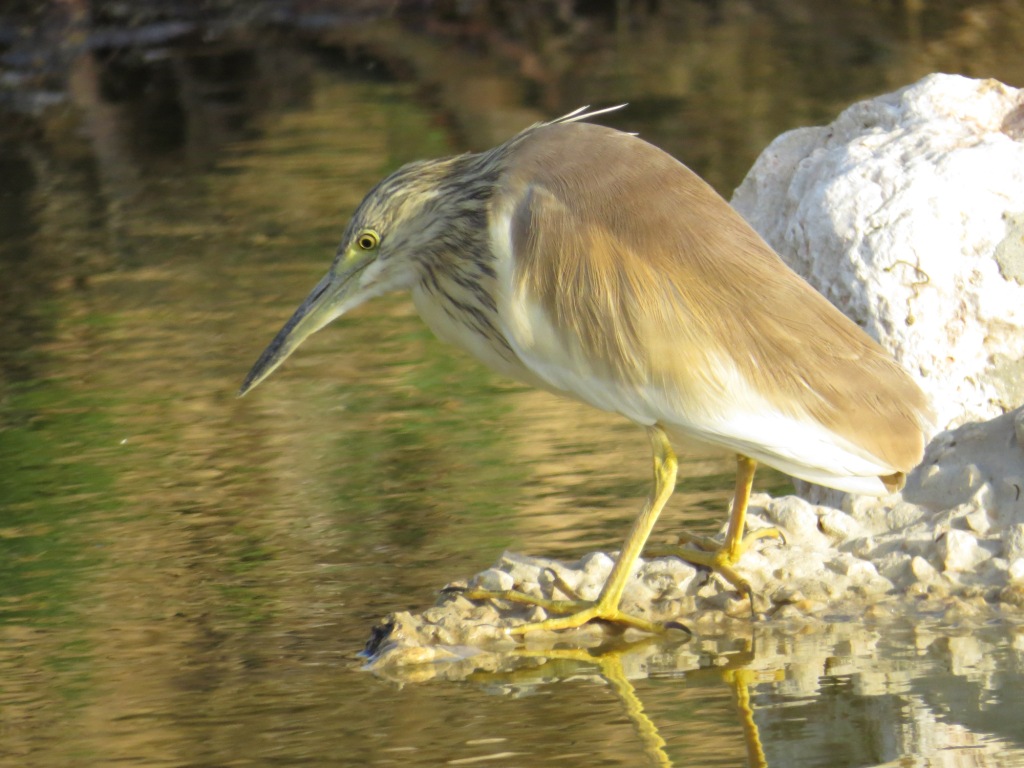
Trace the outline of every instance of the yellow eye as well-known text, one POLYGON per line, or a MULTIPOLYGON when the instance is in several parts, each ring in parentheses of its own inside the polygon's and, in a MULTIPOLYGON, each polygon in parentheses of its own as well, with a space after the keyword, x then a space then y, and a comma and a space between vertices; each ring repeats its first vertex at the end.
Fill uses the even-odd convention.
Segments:
POLYGON ((367 251, 373 250, 379 245, 380 239, 378 234, 372 230, 365 230, 356 237, 356 242, 360 249, 367 251))

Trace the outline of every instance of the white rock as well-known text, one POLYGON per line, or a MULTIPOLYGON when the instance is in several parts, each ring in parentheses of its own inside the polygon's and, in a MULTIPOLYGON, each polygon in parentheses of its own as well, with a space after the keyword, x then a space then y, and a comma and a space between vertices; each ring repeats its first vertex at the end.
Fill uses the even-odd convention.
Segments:
POLYGON ((593 600, 598 597, 615 563, 613 557, 601 552, 595 552, 587 555, 579 561, 580 571, 578 582, 572 585, 576 589, 578 597, 587 600, 593 600))
MULTIPOLYGON (((639 571, 638 575, 640 580, 660 599, 672 599, 683 595, 688 585, 696 576, 698 572, 694 566, 678 558, 657 558, 646 563, 639 571)), ((749 567, 745 561, 744 566, 749 567)))
POLYGON ((493 568, 509 572, 518 583, 527 583, 536 582, 542 570, 542 563, 537 559, 533 559, 519 554, 505 551, 493 568))
POLYGON ((874 559, 875 566, 880 574, 898 586, 906 583, 912 556, 905 552, 897 551, 891 551, 874 559))
POLYGON ((897 502, 894 506, 885 500, 866 496, 848 495, 844 501, 844 507, 853 520, 868 534, 877 535, 893 532, 903 532, 920 521, 924 514, 922 509, 916 505, 897 502))
POLYGON ((1024 524, 1020 523, 1016 523, 1009 526, 1005 531, 1003 537, 1003 555, 1012 562, 1019 559, 1024 558, 1024 524))
POLYGON ((1024 415, 1024 407, 984 422, 967 424, 939 435, 928 446, 921 466, 909 476, 902 497, 913 504, 954 511, 959 505, 973 505, 962 510, 984 509, 994 530, 1007 530, 1016 523, 1024 523, 1024 447, 1017 441, 1016 426, 1024 415))
POLYGON ((934 567, 924 558, 920 556, 916 556, 912 558, 910 565, 911 571, 915 577, 920 583, 927 584, 938 582, 941 578, 938 570, 934 567))
POLYGON ((854 584, 867 585, 876 581, 879 576, 877 569, 872 563, 863 560, 855 559, 848 564, 846 574, 854 584))
POLYGON ((722 591, 720 583, 716 578, 710 578, 705 581, 696 580, 692 581, 688 591, 703 600, 709 600, 719 595, 722 591))
MULTIPOLYGON (((827 580, 835 575, 835 571, 827 566, 822 550, 813 550, 801 547, 792 547, 784 551, 780 551, 780 559, 775 563, 775 570, 771 575, 773 580, 788 582, 799 583, 801 588, 806 592, 809 584, 827 580)), ((809 592, 808 597, 814 597, 809 592)))
POLYGON ((859 537, 864 535, 864 528, 851 516, 837 509, 824 508, 819 516, 819 528, 835 542, 842 542, 859 537))
POLYGON ((563 567, 549 567, 542 570, 537 577, 537 584, 539 588, 539 594, 556 599, 572 599, 583 596, 582 592, 586 591, 588 585, 582 582, 583 572, 563 567))
POLYGON ((492 567, 474 576, 470 583, 474 587, 491 591, 505 591, 512 590, 514 586, 514 578, 508 572, 492 567))
POLYGON ((978 568, 978 572, 982 577, 983 584, 994 585, 1005 584, 1009 579, 1009 563, 1005 558, 992 556, 982 562, 978 568))
POLYGON ((991 523, 987 509, 983 506, 976 506, 964 516, 965 521, 971 530, 980 536, 985 536, 991 528, 991 523))
POLYGON ((854 584, 854 589, 859 596, 866 597, 875 597, 885 595, 894 592, 896 588, 893 582, 881 575, 877 575, 864 583, 858 583, 854 584))
POLYGON ((784 530, 790 545, 799 543, 817 549, 826 549, 829 545, 828 539, 818 527, 818 517, 813 506, 796 496, 787 496, 769 501, 765 508, 766 513, 770 519, 784 530))
POLYGON ((959 572, 967 572, 973 570, 979 563, 991 557, 990 553, 980 547, 975 536, 968 532, 956 529, 950 529, 939 543, 939 552, 942 558, 946 571, 959 572))
POLYGON ((578 566, 584 573, 599 575, 607 575, 615 565, 616 559, 611 555, 600 551, 588 553, 580 559, 578 566))
POLYGON ((936 407, 939 428, 992 417, 1024 401, 1024 143, 1011 127, 1022 102, 1021 92, 994 81, 935 74, 902 90, 848 107, 830 126, 795 130, 779 137, 765 150, 733 197, 733 204, 791 266, 883 344, 920 381, 936 407))
MULTIPOLYGON (((652 605, 659 595, 656 591, 651 589, 644 581, 633 579, 626 583, 622 598, 621 607, 629 613, 639 616, 648 616, 652 605)), ((582 597, 588 600, 597 600, 604 585, 600 584, 597 589, 587 589, 582 597)))
POLYGON ((851 553, 855 556, 862 559, 870 559, 877 546, 876 539, 872 536, 867 536, 857 540, 851 548, 851 553))

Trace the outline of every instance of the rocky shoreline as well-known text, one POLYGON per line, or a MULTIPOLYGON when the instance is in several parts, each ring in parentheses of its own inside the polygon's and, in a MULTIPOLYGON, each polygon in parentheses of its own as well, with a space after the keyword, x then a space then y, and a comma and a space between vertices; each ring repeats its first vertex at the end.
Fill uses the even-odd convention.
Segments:
MULTIPOLYGON (((955 624, 1024 618, 1024 414, 1024 379, 1019 374, 1024 346, 1024 249, 1020 226, 1024 213, 1006 209, 1024 198, 1024 96, 998 82, 932 74, 900 91, 850 106, 831 125, 785 133, 766 149, 732 201, 790 264, 880 340, 917 379, 935 405, 939 429, 901 493, 882 498, 850 496, 797 483, 799 495, 776 498, 754 494, 748 514, 748 530, 777 526, 786 540, 760 539, 744 554, 736 568, 755 590, 754 625, 749 600, 721 577, 672 556, 641 560, 626 590, 621 609, 656 622, 680 622, 698 637, 740 636, 787 627, 862 620, 939 619, 955 624)), ((371 665, 380 668, 475 657, 480 652, 509 652, 521 646, 507 636, 506 627, 545 618, 543 610, 499 600, 474 601, 451 591, 423 613, 389 615, 368 644, 371 665)), ((617 555, 597 552, 568 563, 507 553, 496 564, 461 585, 494 591, 514 589, 548 599, 595 599, 617 555)), ((531 633, 524 643, 535 648, 563 644, 584 647, 635 637, 607 625, 596 622, 566 633, 531 633)))
MULTIPOLYGON (((911 616, 954 623, 987 622, 1000 617, 1024 621, 1024 503, 1018 471, 1024 464, 1024 408, 985 423, 965 425, 933 439, 922 465, 912 474, 903 493, 883 498, 847 497, 842 509, 814 504, 795 496, 777 498, 755 493, 747 516, 750 530, 776 526, 784 532, 786 540, 760 539, 742 558, 737 569, 754 587, 757 626, 806 628, 832 622, 904 619, 911 616)), ((499 600, 474 601, 456 591, 443 594, 436 605, 419 614, 404 612, 387 617, 370 644, 371 666, 384 667, 470 658, 479 652, 508 653, 522 645, 537 648, 566 644, 584 648, 616 640, 636 641, 642 634, 596 622, 565 633, 531 633, 522 643, 507 636, 506 628, 547 617, 543 609, 499 600)), ((699 637, 742 636, 753 633, 749 601, 721 577, 675 557, 642 558, 627 587, 621 604, 624 611, 658 622, 680 622, 699 637)), ((614 563, 615 553, 593 552, 572 563, 506 553, 494 565, 459 585, 496 591, 514 589, 548 599, 596 599, 614 563)), ((670 631, 679 640, 686 633, 670 631)))

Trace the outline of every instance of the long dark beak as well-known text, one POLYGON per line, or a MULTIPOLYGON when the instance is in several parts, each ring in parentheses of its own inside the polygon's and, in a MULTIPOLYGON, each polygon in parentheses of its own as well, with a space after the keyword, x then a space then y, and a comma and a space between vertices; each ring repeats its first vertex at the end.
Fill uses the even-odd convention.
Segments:
POLYGON ((264 351, 246 377, 238 393, 240 398, 269 376, 305 339, 340 315, 345 310, 342 303, 353 281, 328 273, 320 281, 264 351))

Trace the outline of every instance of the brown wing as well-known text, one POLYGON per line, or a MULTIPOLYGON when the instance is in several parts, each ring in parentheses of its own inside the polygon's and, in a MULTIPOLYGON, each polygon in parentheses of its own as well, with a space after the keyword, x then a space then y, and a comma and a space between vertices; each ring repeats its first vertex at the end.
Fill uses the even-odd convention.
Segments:
POLYGON ((650 386, 668 394, 691 420, 726 402, 738 382, 756 392, 782 413, 816 422, 896 470, 907 471, 918 463, 923 449, 922 427, 929 419, 926 398, 913 381, 879 345, 786 266, 741 217, 701 179, 664 152, 628 134, 589 124, 558 124, 537 129, 517 147, 513 171, 505 181, 508 198, 514 200, 511 225, 518 283, 541 305, 554 327, 585 355, 592 371, 624 392, 650 386))

